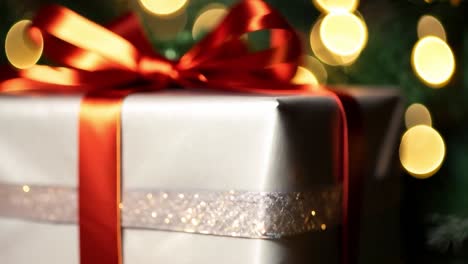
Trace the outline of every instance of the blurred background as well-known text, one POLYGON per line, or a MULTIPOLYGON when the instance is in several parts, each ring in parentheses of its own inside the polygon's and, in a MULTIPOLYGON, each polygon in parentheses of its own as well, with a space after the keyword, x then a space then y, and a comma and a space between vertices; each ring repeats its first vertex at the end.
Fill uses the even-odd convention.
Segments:
MULTIPOLYGON (((312 83, 320 85, 346 84, 368 86, 377 89, 389 86, 400 90, 408 106, 405 116, 405 130, 401 141, 400 152, 401 168, 405 171, 402 222, 404 263, 468 263, 468 136, 468 90, 465 64, 468 60, 468 26, 463 18, 467 11, 467 0, 266 0, 277 8, 302 35, 306 56, 294 79, 298 83, 312 83)), ((22 31, 38 8, 52 2, 64 5, 98 23, 105 24, 125 12, 133 11, 138 14, 153 45, 165 56, 170 59, 178 58, 213 28, 236 0, 104 0, 97 1, 49 0, 0 0, 0 41, 6 43, 0 54, 0 63, 25 68, 38 62, 47 63, 40 55, 42 49, 36 44, 26 39, 22 31)), ((253 48, 261 48, 267 43, 268 33, 248 34, 246 39, 253 48)))

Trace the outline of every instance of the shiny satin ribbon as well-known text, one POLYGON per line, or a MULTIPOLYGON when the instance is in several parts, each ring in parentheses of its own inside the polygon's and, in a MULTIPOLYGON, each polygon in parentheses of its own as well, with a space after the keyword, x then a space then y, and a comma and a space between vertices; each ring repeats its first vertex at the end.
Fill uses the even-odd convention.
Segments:
POLYGON ((348 145, 346 116, 339 95, 327 90, 316 91, 310 85, 294 85, 289 82, 296 70, 301 56, 301 43, 298 36, 281 15, 261 0, 244 0, 233 7, 219 26, 177 61, 169 61, 153 51, 135 15, 131 14, 122 17, 106 28, 94 23, 66 8, 53 5, 39 11, 30 29, 30 33, 40 30, 44 39, 44 52, 53 62, 66 67, 54 67, 37 65, 25 70, 3 72, 0 78, 0 93, 87 93, 81 104, 79 135, 79 207, 80 245, 80 260, 82 264, 122 264, 120 213, 120 140, 120 112, 123 99, 131 92, 155 91, 175 86, 264 94, 325 95, 335 99, 340 111, 342 127, 341 131, 342 137, 338 170, 339 179, 343 184, 343 237, 342 258, 344 263, 348 263, 348 221, 348 145), (270 47, 266 50, 250 53, 240 38, 243 34, 260 30, 270 30, 270 47))

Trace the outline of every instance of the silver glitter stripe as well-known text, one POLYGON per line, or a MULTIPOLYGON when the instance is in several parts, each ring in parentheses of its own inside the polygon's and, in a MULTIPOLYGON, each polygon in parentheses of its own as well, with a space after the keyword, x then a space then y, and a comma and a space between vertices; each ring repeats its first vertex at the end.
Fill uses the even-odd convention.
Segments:
MULTIPOLYGON (((123 192, 123 202, 120 206, 122 213, 122 227, 127 228, 141 228, 229 236, 252 238, 278 238, 313 231, 322 231, 339 223, 341 211, 341 186, 332 186, 309 192, 290 192, 286 193, 274 192, 226 191, 177 191, 143 190, 131 190, 123 192)), ((76 189, 68 187, 0 184, 0 216, 56 223, 77 223, 77 196, 76 189)))

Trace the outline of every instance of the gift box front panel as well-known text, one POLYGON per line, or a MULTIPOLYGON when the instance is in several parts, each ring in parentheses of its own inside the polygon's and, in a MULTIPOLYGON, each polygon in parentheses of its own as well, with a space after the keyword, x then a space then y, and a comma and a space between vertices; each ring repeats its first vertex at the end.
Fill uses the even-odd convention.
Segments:
MULTIPOLYGON (((123 139, 122 148, 123 190, 141 189, 177 191, 181 190, 283 192, 316 190, 322 186, 336 186, 339 146, 339 116, 336 101, 327 97, 294 97, 246 96, 180 92, 169 92, 160 94, 139 94, 131 96, 124 102, 122 120, 123 139)), ((77 133, 80 96, 55 96, 50 97, 2 97, 0 105, 0 158, 0 181, 7 184, 77 187, 77 133)), ((216 236, 146 229, 124 229, 123 235, 124 263, 308 263, 312 260, 338 263, 340 244, 339 226, 329 225, 325 230, 274 240, 216 236)), ((3 217, 0 221, 0 254, 6 263, 28 263, 33 259, 43 263, 78 263, 78 238, 76 225, 28 221, 3 217)), ((32 186, 29 194, 34 195, 32 186)))

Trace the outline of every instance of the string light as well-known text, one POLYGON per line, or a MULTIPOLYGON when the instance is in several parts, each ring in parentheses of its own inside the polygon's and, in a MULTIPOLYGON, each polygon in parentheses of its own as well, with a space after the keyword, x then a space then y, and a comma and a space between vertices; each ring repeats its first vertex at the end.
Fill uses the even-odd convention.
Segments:
POLYGON ((36 64, 42 55, 43 47, 43 39, 39 30, 31 27, 31 21, 27 20, 21 20, 12 26, 6 35, 5 44, 5 52, 8 60, 14 67, 22 69, 28 68, 36 64))
POLYGON ((438 171, 442 163, 445 156, 445 144, 440 134, 431 127, 424 125, 418 125, 412 127, 406 131, 402 138, 399 152, 401 164, 412 176, 422 179, 430 177, 438 171))
POLYGON ((413 69, 418 77, 429 86, 435 88, 443 87, 451 78, 455 70, 455 59, 451 48, 440 38, 432 36, 427 36, 420 39, 415 45, 412 52, 412 63, 413 69))
POLYGON ((213 4, 207 6, 201 11, 199 16, 196 19, 193 25, 192 30, 192 35, 195 40, 201 37, 202 33, 208 32, 218 25, 228 12, 226 6, 219 4, 213 4))
POLYGON ((414 126, 419 125, 423 125, 432 126, 432 122, 431 115, 429 111, 425 106, 421 104, 416 103, 411 105, 407 108, 407 109, 405 113, 405 122, 406 126, 408 129, 414 126))
POLYGON ((446 33, 444 28, 441 22, 436 18, 432 16, 428 15, 424 15, 419 19, 417 27, 417 33, 419 38, 422 38, 426 36, 431 36, 429 35, 435 36, 445 41, 446 41, 446 33))
POLYGON ((334 54, 341 56, 351 56, 360 53, 364 47, 367 41, 367 28, 364 22, 360 18, 353 14, 346 12, 334 12, 326 15, 320 25, 320 38, 327 49, 334 54))
POLYGON ((349 12, 353 12, 357 7, 360 1, 356 0, 313 0, 314 5, 321 11, 326 13, 331 12, 344 11, 349 12))

